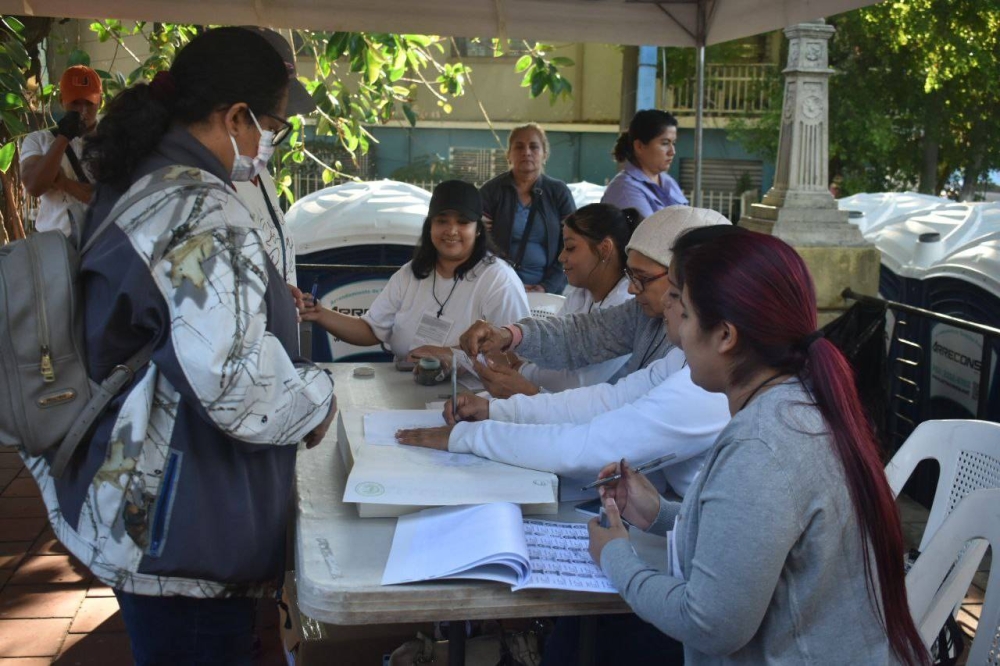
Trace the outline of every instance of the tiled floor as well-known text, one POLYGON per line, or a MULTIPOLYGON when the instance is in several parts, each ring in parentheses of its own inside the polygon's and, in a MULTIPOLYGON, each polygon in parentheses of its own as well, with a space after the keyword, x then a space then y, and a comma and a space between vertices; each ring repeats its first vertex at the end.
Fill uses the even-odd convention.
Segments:
MULTIPOLYGON (((52 664, 63 666, 115 666, 132 664, 128 640, 112 590, 99 582, 56 541, 47 525, 44 508, 35 485, 16 452, 0 446, 0 666, 41 666, 52 664)), ((272 602, 261 602, 258 623, 261 647, 257 660, 258 666, 278 666, 286 663, 280 642, 277 610, 272 602)), ((968 594, 958 620, 970 635, 975 632, 982 605, 989 563, 988 557, 968 594)), ((904 497, 900 502, 905 535, 909 544, 916 547, 927 519, 927 512, 918 504, 904 497)))
MULTIPOLYGON (((114 595, 110 589, 99 582, 57 542, 47 524, 46 515, 37 487, 24 468, 17 452, 0 446, 0 666, 124 666, 133 664, 129 644, 114 595)), ((261 602, 258 623, 261 647, 257 660, 258 666, 277 666, 286 664, 280 641, 277 610, 273 602, 261 602)))

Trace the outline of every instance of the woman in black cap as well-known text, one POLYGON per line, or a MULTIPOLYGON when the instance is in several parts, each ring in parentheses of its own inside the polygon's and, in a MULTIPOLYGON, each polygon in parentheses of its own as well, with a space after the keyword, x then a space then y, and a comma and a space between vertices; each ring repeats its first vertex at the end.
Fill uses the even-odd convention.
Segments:
POLYGON ((394 274, 366 313, 358 317, 325 308, 306 297, 307 305, 301 312, 302 321, 316 321, 331 334, 348 343, 360 346, 385 344, 398 359, 406 359, 415 348, 422 347, 421 354, 438 356, 448 362, 451 352, 445 348, 458 345, 459 335, 480 318, 495 323, 517 320, 529 315, 529 308, 521 281, 507 263, 498 259, 488 231, 482 221, 482 200, 474 185, 458 180, 441 182, 433 191, 428 213, 413 259, 394 274))

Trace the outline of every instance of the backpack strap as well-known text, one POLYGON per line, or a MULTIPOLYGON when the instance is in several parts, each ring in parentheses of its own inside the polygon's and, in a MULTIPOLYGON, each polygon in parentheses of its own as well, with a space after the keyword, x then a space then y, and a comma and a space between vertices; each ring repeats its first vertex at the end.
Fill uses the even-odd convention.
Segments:
POLYGON ((71 144, 68 144, 64 153, 68 160, 79 182, 86 184, 90 184, 90 180, 87 176, 76 153, 71 144))
MULTIPOLYGON (((149 341, 123 364, 117 365, 95 390, 90 399, 76 418, 68 433, 58 447, 50 465, 52 477, 60 477, 82 441, 89 435, 94 425, 108 405, 150 360, 156 346, 156 338, 149 341)), ((154 177, 153 182, 128 197, 123 197, 113 208, 111 212, 90 237, 80 252, 81 256, 90 249, 96 239, 127 210, 140 201, 157 192, 172 188, 188 189, 193 188, 215 189, 228 192, 227 188, 220 183, 207 182, 194 179, 166 179, 154 177)))
POLYGON ((69 431, 57 449, 51 463, 51 475, 56 478, 60 477, 82 441, 90 432, 94 424, 110 403, 133 378, 138 371, 148 363, 151 358, 156 345, 156 339, 152 339, 124 363, 116 366, 97 388, 74 422, 69 431))

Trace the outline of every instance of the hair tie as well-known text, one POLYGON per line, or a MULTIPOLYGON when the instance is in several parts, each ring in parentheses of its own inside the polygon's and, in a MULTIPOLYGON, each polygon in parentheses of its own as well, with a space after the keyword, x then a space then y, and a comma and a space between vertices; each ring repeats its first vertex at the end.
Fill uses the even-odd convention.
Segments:
POLYGON ((820 339, 825 337, 825 333, 821 328, 804 337, 800 343, 796 346, 801 350, 807 352, 813 343, 820 339))
POLYGON ((177 93, 176 79, 170 71, 161 71, 156 73, 149 85, 152 97, 163 104, 168 105, 172 103, 177 93))

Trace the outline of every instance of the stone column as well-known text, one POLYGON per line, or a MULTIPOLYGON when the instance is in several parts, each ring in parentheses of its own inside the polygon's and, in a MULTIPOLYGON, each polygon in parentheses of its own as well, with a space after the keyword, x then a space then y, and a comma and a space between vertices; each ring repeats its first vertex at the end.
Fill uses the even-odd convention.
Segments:
POLYGON ((828 190, 829 102, 828 79, 833 72, 828 65, 828 42, 835 30, 820 20, 795 25, 785 29, 785 35, 790 41, 785 86, 777 165, 773 186, 759 204, 753 204, 740 221, 740 225, 752 230, 775 235, 795 247, 806 261, 815 280, 821 325, 834 318, 849 305, 839 295, 848 285, 861 293, 876 294, 878 287, 880 256, 876 248, 864 240, 858 228, 848 222, 848 214, 839 210, 835 200, 828 190))

